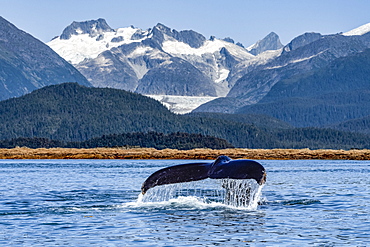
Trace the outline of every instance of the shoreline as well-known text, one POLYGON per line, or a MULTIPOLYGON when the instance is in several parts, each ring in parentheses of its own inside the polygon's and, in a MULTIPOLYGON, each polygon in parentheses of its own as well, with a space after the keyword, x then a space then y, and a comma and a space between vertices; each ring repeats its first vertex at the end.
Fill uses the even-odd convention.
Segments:
POLYGON ((331 160, 370 160, 370 149, 358 150, 343 150, 321 149, 317 150, 303 149, 249 149, 239 148, 215 150, 217 149, 199 149, 187 150, 167 149, 159 150, 152 148, 134 148, 130 149, 118 148, 96 148, 88 149, 66 148, 42 148, 34 149, 23 147, 19 147, 11 149, 0 149, 0 159, 180 159, 209 160, 213 160, 222 155, 226 155, 233 159, 275 160, 289 160, 308 159, 331 160))

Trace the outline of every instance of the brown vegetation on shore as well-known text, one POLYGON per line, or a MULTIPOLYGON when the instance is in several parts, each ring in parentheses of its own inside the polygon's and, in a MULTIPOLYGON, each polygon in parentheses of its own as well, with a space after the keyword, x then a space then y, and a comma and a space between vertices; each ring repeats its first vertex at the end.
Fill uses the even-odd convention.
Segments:
POLYGON ((0 149, 0 159, 198 159, 207 160, 215 159, 221 155, 226 155, 234 159, 275 159, 279 160, 304 159, 315 159, 370 160, 370 150, 321 150, 299 149, 224 149, 220 150, 206 149, 181 150, 169 149, 157 150, 153 148, 134 148, 130 149, 118 148, 100 148, 86 149, 64 148, 53 148, 47 149, 45 148, 33 149, 23 147, 11 149, 0 149))

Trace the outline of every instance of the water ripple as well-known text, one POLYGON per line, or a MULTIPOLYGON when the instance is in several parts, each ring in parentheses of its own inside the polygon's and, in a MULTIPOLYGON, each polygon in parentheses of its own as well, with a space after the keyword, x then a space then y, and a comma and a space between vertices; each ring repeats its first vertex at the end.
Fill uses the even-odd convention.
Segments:
POLYGON ((268 173, 268 179, 256 208, 234 207, 223 202, 222 184, 209 181, 197 185, 199 189, 184 188, 174 197, 153 202, 137 200, 142 182, 154 171, 166 166, 175 164, 179 161, 140 161, 118 160, 109 161, 93 160, 75 161, 39 160, 37 161, 0 161, 0 168, 0 245, 7 246, 214 246, 370 246, 369 222, 370 180, 367 175, 370 162, 336 161, 262 161, 268 173))

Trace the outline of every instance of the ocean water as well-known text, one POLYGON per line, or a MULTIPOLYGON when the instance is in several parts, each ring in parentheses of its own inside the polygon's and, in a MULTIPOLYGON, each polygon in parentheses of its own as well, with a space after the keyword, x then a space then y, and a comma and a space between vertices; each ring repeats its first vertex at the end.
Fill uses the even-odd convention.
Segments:
POLYGON ((194 162, 181 160, 0 160, 0 246, 7 246, 370 246, 370 161, 323 161, 315 160, 259 161, 267 169, 267 182, 260 190, 257 197, 258 203, 248 206, 229 205, 223 201, 222 187, 219 180, 209 180, 187 183, 175 189, 181 192, 169 195, 169 191, 173 191, 175 187, 161 186, 154 188, 165 196, 150 198, 139 198, 141 184, 150 174, 161 168, 172 165, 194 162))

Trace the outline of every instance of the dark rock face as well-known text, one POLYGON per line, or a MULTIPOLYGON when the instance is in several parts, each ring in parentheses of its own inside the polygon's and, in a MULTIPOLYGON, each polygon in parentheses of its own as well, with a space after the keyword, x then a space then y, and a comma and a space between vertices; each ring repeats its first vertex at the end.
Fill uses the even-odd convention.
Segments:
POLYGON ((24 94, 47 85, 57 84, 65 82, 77 82, 83 85, 92 86, 81 73, 57 54, 53 50, 43 43, 25 32, 20 30, 0 16, 0 100, 20 96, 24 94))
POLYGON ((172 30, 164 25, 159 23, 154 27, 152 31, 153 35, 153 38, 157 40, 158 42, 162 43, 164 39, 164 34, 177 40, 181 42, 187 43, 190 47, 194 48, 198 48, 202 46, 206 40, 206 38, 202 35, 196 32, 191 30, 187 30, 181 31, 179 32, 173 29, 172 30))
POLYGON ((172 58, 169 62, 165 62, 161 65, 151 70, 142 78, 136 92, 144 94, 155 94, 193 96, 198 96, 202 95, 207 96, 216 96, 216 92, 212 84, 212 81, 201 72, 189 63, 184 60, 177 58, 172 58))
POLYGON ((284 51, 291 51, 303 46, 307 45, 323 37, 320 33, 304 33, 304 34, 297 37, 292 40, 289 44, 285 46, 284 51))

